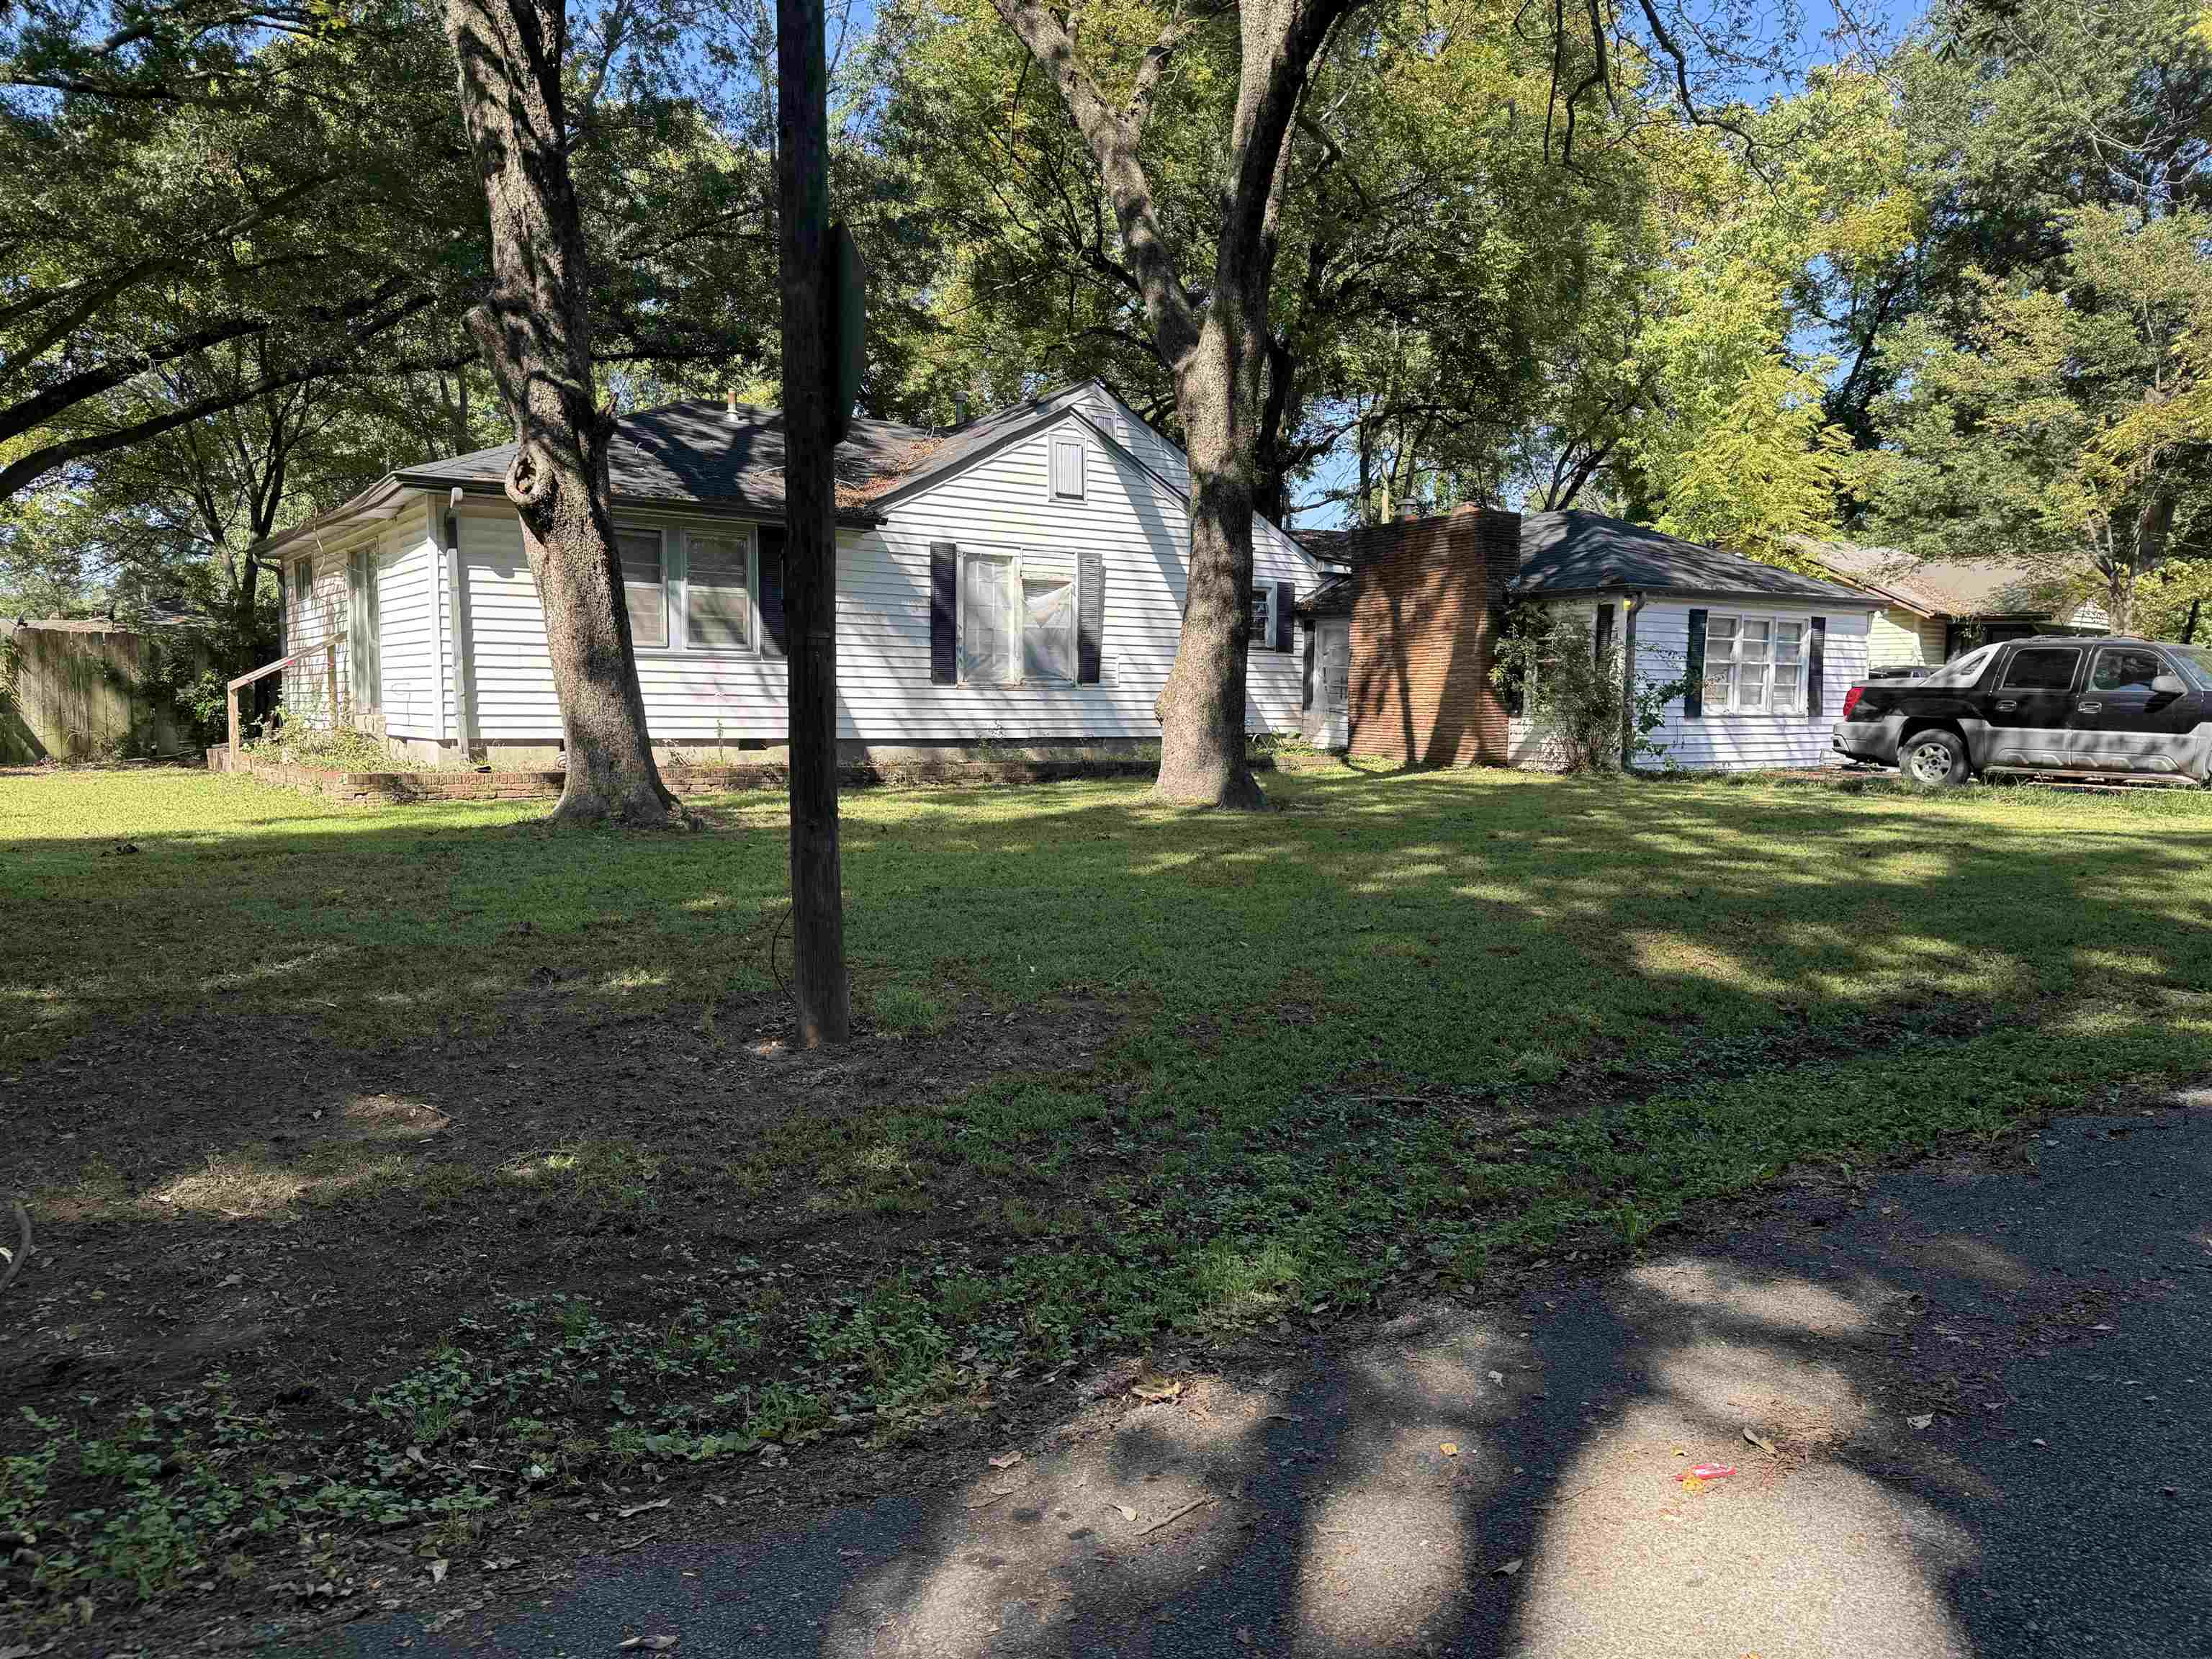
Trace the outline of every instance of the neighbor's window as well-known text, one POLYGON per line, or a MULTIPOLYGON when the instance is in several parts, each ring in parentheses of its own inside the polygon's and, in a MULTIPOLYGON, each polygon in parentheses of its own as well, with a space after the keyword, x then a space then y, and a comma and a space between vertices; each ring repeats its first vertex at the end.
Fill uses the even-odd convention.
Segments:
POLYGON ((2071 689, 2081 653, 2075 647, 2030 647, 2016 651, 2006 672, 2002 688, 2009 690, 2066 690, 2071 689))
POLYGON ((1085 498, 1086 447, 1079 438, 1057 436, 1051 442, 1051 478, 1052 494, 1056 500, 1079 501, 1085 498))
POLYGON ((308 602, 311 597, 313 580, 313 560, 302 559, 294 565, 294 586, 296 600, 303 605, 308 602))
POLYGON ((714 537, 694 535, 687 537, 686 605, 688 644, 698 649, 745 649, 752 638, 750 582, 750 540, 744 537, 714 537))
POLYGON ((1707 620, 1704 700, 1705 712, 1802 714, 1805 699, 1804 653, 1807 623, 1801 620, 1713 614, 1707 620))
POLYGON ((1073 683, 1076 679, 1075 584, 1071 577, 1025 578, 1022 580, 1023 599, 1022 672, 1024 680, 1073 683))
POLYGON ((958 638, 961 676, 965 682, 978 684, 1006 684, 1018 678, 1017 651, 1022 631, 1012 617, 1014 562, 1010 556, 965 554, 962 560, 958 638))
POLYGON ((2154 653, 2122 648, 2100 651, 2092 675, 2092 688, 2099 692, 2128 690, 2148 690, 2154 679, 2167 671, 2164 661, 2154 653))
POLYGON ((663 538, 658 531, 617 529, 616 538, 623 580, 624 599, 635 647, 664 649, 668 644, 663 538))

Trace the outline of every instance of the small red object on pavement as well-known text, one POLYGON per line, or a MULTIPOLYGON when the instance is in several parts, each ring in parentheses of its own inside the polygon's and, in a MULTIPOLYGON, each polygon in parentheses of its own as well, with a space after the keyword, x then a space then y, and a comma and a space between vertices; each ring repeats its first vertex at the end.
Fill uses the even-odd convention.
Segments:
POLYGON ((1738 1472, 1734 1466, 1714 1464, 1700 1464, 1685 1472, 1681 1479, 1705 1481, 1717 1480, 1734 1476, 1738 1472))

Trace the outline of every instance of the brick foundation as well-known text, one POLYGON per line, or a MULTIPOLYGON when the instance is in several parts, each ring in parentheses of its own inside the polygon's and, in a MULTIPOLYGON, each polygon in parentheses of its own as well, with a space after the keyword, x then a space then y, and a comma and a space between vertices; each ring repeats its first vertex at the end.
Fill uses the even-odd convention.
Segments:
POLYGON ((1516 513, 1480 510, 1354 530, 1346 557, 1354 568, 1349 698, 1349 753, 1404 765, 1444 766, 1508 763, 1507 710, 1492 679, 1492 650, 1508 583, 1519 568, 1521 523, 1516 513))

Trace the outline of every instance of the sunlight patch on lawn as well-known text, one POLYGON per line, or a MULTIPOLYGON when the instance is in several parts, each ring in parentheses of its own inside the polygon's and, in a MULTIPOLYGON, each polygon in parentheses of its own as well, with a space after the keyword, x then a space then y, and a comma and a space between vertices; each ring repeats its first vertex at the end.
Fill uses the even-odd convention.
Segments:
POLYGON ((205 994, 239 991, 255 985, 295 978, 313 969, 325 967, 354 953, 350 947, 331 945, 317 946, 296 956, 225 970, 203 978, 199 988, 205 994))
POLYGON ((1785 982, 1753 968, 1733 952, 1708 941, 1694 939, 1680 933, 1638 930, 1624 933, 1622 942, 1633 970, 1649 978, 1689 978, 1762 997, 1779 997, 1787 992, 1785 982))

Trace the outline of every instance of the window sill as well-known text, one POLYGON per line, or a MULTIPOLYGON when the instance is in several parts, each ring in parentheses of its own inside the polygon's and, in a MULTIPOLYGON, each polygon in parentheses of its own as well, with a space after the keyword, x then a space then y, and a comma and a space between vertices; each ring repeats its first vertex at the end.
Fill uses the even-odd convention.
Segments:
POLYGON ((759 650, 752 648, 726 648, 640 647, 634 648, 634 655, 641 659, 682 661, 687 659, 726 661, 782 661, 781 658, 767 656, 759 650))

